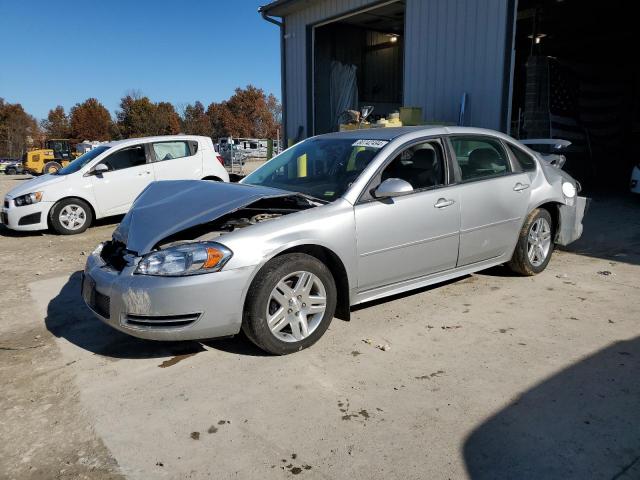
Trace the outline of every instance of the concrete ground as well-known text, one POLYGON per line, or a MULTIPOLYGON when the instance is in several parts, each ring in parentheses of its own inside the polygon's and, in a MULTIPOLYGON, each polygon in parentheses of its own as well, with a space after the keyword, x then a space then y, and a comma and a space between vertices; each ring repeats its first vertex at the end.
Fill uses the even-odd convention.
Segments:
MULTIPOLYGON (((79 276, 88 252, 111 235, 115 222, 103 222, 79 236, 63 237, 48 233, 19 235, 0 228, 0 386, 0 478, 16 479, 283 478, 337 479, 640 478, 640 198, 595 199, 587 218, 585 236, 568 251, 556 251, 547 271, 533 278, 513 277, 502 267, 356 309, 350 322, 335 320, 321 341, 312 348, 286 357, 266 357, 243 338, 169 344, 136 340, 108 328, 92 317, 79 297, 79 276)), ((0 177, 1 196, 25 177, 0 177)))

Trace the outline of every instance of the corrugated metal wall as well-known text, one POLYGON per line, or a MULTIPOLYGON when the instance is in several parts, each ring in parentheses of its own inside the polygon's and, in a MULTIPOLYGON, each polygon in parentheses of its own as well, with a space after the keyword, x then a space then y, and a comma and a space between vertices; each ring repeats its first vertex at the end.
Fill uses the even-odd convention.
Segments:
POLYGON ((405 26, 405 105, 422 106, 425 120, 457 121, 460 101, 464 91, 468 93, 465 125, 497 129, 502 128, 503 100, 504 83, 505 51, 507 28, 507 0, 409 0, 407 4, 405 26))
MULTIPOLYGON (((410 106, 422 106, 425 120, 457 122, 460 98, 463 92, 468 92, 467 120, 464 124, 497 129, 502 128, 503 106, 505 51, 509 0, 406 0, 404 87, 404 104, 410 106)), ((296 137, 299 126, 303 127, 303 138, 312 134, 307 128, 307 26, 351 11, 378 3, 370 0, 322 0, 308 5, 285 18, 286 79, 287 97, 285 101, 288 139, 296 137)))

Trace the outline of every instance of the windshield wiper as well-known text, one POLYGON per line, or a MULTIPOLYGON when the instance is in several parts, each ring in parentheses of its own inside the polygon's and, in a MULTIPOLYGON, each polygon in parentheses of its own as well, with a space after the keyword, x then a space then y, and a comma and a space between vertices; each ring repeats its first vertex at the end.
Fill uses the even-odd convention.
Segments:
POLYGON ((316 197, 300 192, 295 192, 299 195, 312 202, 316 202, 322 204, 326 204, 330 203, 329 201, 316 197))

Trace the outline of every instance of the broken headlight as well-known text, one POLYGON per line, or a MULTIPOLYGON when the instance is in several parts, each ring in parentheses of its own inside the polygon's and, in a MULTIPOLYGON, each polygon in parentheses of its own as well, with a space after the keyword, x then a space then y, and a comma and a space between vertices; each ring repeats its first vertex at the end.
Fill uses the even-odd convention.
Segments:
POLYGON ((164 276, 184 276, 220 271, 232 256, 232 251, 217 242, 200 242, 178 245, 147 254, 140 261, 135 272, 137 274, 164 276))

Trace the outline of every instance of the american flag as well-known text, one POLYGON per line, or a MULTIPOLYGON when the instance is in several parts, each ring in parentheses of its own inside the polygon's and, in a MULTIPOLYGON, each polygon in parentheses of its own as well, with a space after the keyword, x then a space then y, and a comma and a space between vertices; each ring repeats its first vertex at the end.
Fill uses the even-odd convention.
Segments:
POLYGON ((549 107, 551 138, 565 139, 571 141, 573 150, 584 151, 588 145, 587 132, 579 120, 579 81, 572 71, 554 59, 549 59, 549 107))
POLYGON ((615 68, 595 68, 564 64, 554 58, 549 60, 549 106, 551 137, 565 139, 571 141, 573 151, 590 151, 594 148, 604 149, 622 142, 624 134, 624 121, 625 103, 624 80, 617 74, 615 68))

